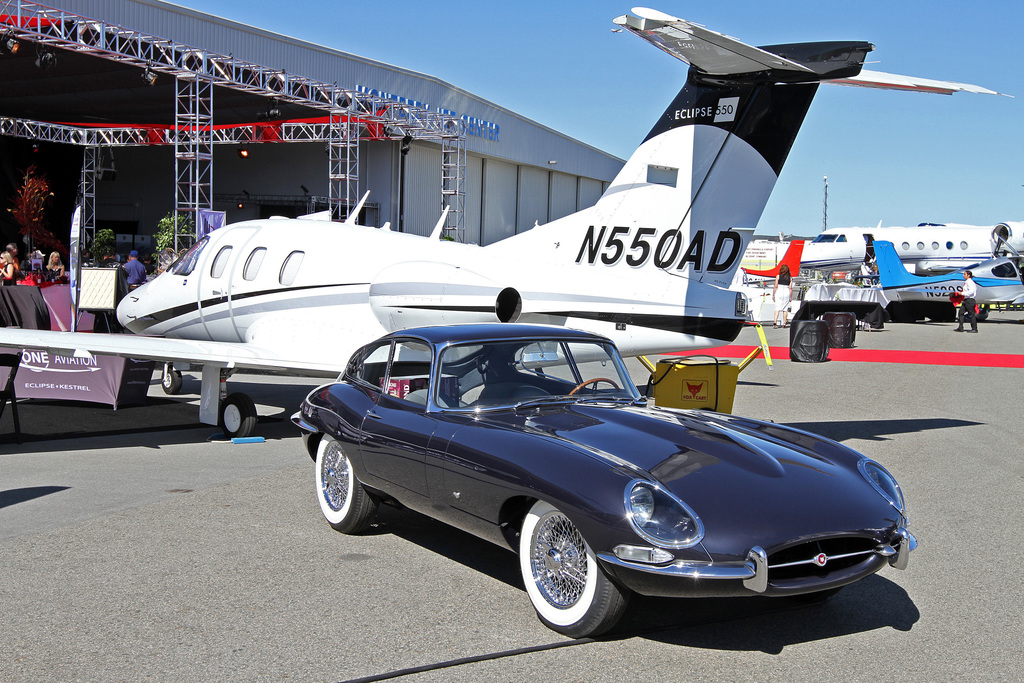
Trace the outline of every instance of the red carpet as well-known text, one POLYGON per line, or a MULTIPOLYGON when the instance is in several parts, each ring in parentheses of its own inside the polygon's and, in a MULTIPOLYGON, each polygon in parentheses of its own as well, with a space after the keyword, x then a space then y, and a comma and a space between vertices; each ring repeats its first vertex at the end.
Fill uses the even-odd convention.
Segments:
MULTIPOLYGON (((1013 368, 1024 368, 1024 355, 1011 354, 965 353, 902 350, 842 349, 829 349, 829 361, 841 361, 883 363, 893 363, 1013 368)), ((711 355, 722 358, 745 358, 757 347, 736 345, 705 349, 689 353, 680 353, 668 355, 711 355)), ((789 360, 789 347, 769 347, 772 361, 789 360)))

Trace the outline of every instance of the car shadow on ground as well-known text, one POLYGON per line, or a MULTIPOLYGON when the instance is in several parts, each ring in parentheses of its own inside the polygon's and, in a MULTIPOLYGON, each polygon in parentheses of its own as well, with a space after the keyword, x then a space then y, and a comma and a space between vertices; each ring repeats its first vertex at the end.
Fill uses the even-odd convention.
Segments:
MULTIPOLYGON (((729 650, 760 651, 777 655, 788 645, 885 628, 907 631, 921 618, 918 610, 906 592, 897 584, 877 574, 846 587, 830 600, 822 604, 809 605, 793 599, 752 596, 735 598, 662 598, 633 595, 628 609, 621 622, 600 640, 617 640, 638 637, 682 646, 729 650)), ((524 592, 524 609, 529 609, 516 555, 512 552, 411 510, 382 505, 374 525, 367 534, 391 534, 524 592)))
POLYGON ((889 436, 953 428, 975 426, 983 423, 964 420, 944 418, 921 419, 917 418, 901 419, 861 420, 812 422, 789 422, 784 425, 824 436, 839 442, 854 438, 873 441, 887 440, 889 436))
POLYGON ((637 637, 680 646, 733 651, 756 651, 778 655, 788 646, 887 628, 908 632, 920 620, 920 612, 904 589, 880 574, 876 574, 846 587, 831 599, 821 604, 804 604, 793 599, 758 597, 676 599, 635 596, 622 621, 606 638, 617 639, 637 637))
POLYGON ((31 487, 27 487, 4 490, 0 491, 0 508, 2 508, 22 503, 66 490, 71 487, 66 486, 35 486, 31 487))
POLYGON ((524 590, 518 567, 517 554, 414 511, 389 505, 381 505, 373 525, 364 535, 390 534, 431 551, 520 590, 524 590))

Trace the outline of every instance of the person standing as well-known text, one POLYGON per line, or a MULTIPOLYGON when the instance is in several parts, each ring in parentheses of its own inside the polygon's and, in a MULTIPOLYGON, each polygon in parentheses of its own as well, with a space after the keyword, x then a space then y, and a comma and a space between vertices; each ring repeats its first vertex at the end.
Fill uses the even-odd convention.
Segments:
POLYGON ((778 275, 776 276, 775 283, 773 290, 773 299, 775 302, 775 317, 773 323, 773 328, 779 327, 778 322, 780 312, 782 317, 782 327, 785 328, 788 320, 788 307, 792 298, 792 279, 789 266, 784 263, 780 268, 778 275))
POLYGON ((972 328, 966 331, 973 334, 978 332, 977 326, 976 307, 977 286, 973 279, 973 273, 969 270, 965 270, 963 276, 965 281, 962 289, 963 299, 957 314, 958 326, 953 330, 956 332, 964 332, 964 321, 965 315, 972 328))
POLYGON ((125 270, 127 274, 127 284, 129 289, 133 289, 145 283, 147 279, 146 271, 144 266, 138 259, 138 251, 132 250, 128 256, 128 261, 122 266, 125 270))
POLYGON ((16 275, 18 271, 10 251, 6 251, 0 252, 0 285, 6 286, 15 285, 17 281, 16 275))

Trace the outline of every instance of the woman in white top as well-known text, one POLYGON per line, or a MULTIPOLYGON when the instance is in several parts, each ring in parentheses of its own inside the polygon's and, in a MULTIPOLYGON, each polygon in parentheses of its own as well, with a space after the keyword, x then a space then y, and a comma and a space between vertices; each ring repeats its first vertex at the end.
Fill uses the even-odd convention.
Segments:
POLYGON ((779 327, 778 321, 780 313, 782 317, 782 327, 785 328, 788 323, 788 307, 792 297, 792 279, 789 266, 784 263, 780 268, 778 275, 776 276, 775 283, 773 290, 773 299, 775 302, 775 315, 773 323, 774 328, 779 327))

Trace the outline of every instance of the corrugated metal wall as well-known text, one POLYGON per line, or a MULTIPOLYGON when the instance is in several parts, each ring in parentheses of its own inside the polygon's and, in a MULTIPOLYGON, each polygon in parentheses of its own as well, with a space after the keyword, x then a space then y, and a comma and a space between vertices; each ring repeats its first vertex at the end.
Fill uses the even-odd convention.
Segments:
POLYGON ((577 204, 578 186, 577 177, 563 173, 553 172, 550 179, 549 204, 549 210, 548 221, 555 220, 570 214, 578 210, 577 204))
POLYGON ((546 223, 548 219, 548 203, 549 177, 550 173, 546 170, 525 166, 519 166, 518 204, 516 226, 517 233, 526 231, 539 223, 546 223))
POLYGON ((442 210, 441 197, 441 156, 440 149, 418 145, 413 145, 406 157, 404 203, 404 232, 422 235, 429 235, 439 219, 442 210))
POLYGON ((483 162, 483 190, 482 195, 483 217, 481 244, 487 245, 516 233, 516 209, 518 169, 516 165, 486 158, 483 162))

